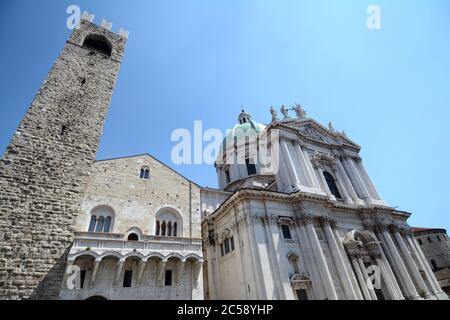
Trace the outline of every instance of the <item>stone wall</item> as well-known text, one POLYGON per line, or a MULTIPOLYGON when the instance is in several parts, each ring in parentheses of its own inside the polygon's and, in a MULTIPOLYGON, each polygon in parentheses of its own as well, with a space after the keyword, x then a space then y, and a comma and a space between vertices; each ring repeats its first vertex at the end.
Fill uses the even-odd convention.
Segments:
POLYGON ((136 156, 95 162, 94 172, 90 178, 86 190, 82 206, 82 214, 76 219, 76 231, 87 231, 92 210, 99 206, 104 205, 111 207, 115 214, 113 228, 110 232, 124 234, 134 227, 139 229, 143 235, 155 235, 156 214, 162 209, 167 208, 172 209, 181 215, 183 231, 176 236, 190 238, 201 238, 200 189, 199 187, 148 154, 136 156), (149 179, 139 179, 140 171, 143 166, 150 169, 149 179))
POLYGON ((82 19, 80 27, 75 29, 50 71, 29 108, 0 162, 0 299, 54 299, 58 297, 64 270, 65 255, 72 242, 75 218, 79 213, 83 191, 93 164, 126 42, 125 38, 82 19), (103 35, 110 43, 112 48, 111 57, 96 51, 82 46, 85 37, 93 33, 103 35))

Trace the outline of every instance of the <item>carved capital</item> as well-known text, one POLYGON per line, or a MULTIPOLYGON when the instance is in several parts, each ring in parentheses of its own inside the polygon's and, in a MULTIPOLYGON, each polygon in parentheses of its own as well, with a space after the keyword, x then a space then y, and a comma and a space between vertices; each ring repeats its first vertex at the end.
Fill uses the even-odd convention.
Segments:
POLYGON ((337 220, 328 216, 321 216, 320 215, 319 220, 323 226, 329 224, 333 229, 337 224, 337 220))

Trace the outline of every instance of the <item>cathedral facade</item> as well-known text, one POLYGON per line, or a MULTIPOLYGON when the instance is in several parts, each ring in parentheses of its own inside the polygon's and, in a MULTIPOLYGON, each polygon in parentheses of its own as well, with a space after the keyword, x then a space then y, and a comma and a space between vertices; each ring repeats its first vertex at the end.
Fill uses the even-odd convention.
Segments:
POLYGON ((7 299, 301 299, 360 300, 399 299, 447 299, 407 224, 409 213, 396 210, 383 201, 365 170, 359 155, 360 147, 343 133, 325 127, 309 117, 300 105, 293 106, 296 116, 291 118, 288 109, 281 107, 283 119, 279 119, 276 111, 271 108, 272 120, 268 125, 257 123, 244 110, 239 116, 238 123, 223 141, 215 164, 219 189, 202 188, 148 154, 97 161, 95 155, 127 40, 126 32, 113 33, 108 25, 96 26, 89 15, 83 15, 32 103, 0 162, 0 299, 7 299))
POLYGON ((249 113, 242 112, 237 124, 223 142, 223 149, 216 162, 216 168, 220 190, 201 189, 203 217, 202 223, 207 276, 206 297, 212 299, 242 299, 359 300, 448 299, 442 290, 407 223, 410 214, 393 208, 380 197, 364 167, 359 155, 360 147, 343 133, 335 131, 331 124, 326 128, 307 116, 300 104, 293 108, 297 116, 291 119, 288 109, 282 106, 283 119, 278 119, 276 111, 272 109, 272 122, 267 126, 254 122, 249 113), (259 161, 258 153, 250 151, 268 149, 269 161, 259 161), (277 148, 267 147, 267 136, 276 133, 277 148))

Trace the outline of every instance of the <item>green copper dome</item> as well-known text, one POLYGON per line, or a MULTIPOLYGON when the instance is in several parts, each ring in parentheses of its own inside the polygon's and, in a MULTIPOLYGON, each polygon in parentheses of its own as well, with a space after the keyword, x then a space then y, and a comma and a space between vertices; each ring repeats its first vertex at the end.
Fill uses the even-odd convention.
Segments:
POLYGON ((258 123, 251 119, 251 115, 242 110, 242 111, 238 119, 240 124, 235 125, 229 132, 222 142, 222 150, 225 151, 227 144, 234 145, 234 143, 242 138, 256 134, 256 135, 263 131, 266 127, 264 124, 258 123))

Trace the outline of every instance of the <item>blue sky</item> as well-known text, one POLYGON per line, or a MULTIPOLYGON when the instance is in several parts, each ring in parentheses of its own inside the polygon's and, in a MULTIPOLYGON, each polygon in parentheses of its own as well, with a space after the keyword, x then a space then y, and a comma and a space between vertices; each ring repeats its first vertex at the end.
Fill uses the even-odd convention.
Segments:
POLYGON ((325 125, 331 120, 336 130, 345 130, 348 136, 362 146, 361 154, 365 166, 380 194, 389 204, 414 213, 409 221, 411 225, 450 228, 450 126, 450 2, 446 0, 384 1, 328 1, 322 0, 296 1, 192 1, 111 1, 29 1, 0 1, 0 148, 3 152, 42 82, 71 32, 66 26, 66 8, 73 3, 96 15, 95 22, 99 24, 102 18, 113 22, 113 32, 122 26, 131 33, 97 156, 102 159, 149 152, 200 185, 216 187, 215 168, 204 165, 172 165, 169 156, 174 143, 170 141, 171 132, 178 127, 193 130, 194 120, 203 120, 203 128, 217 128, 224 131, 234 125, 242 104, 255 120, 264 123, 270 122, 269 108, 299 102, 307 109, 308 115, 325 125), (373 3, 381 8, 381 30, 368 30, 366 9, 373 3))

